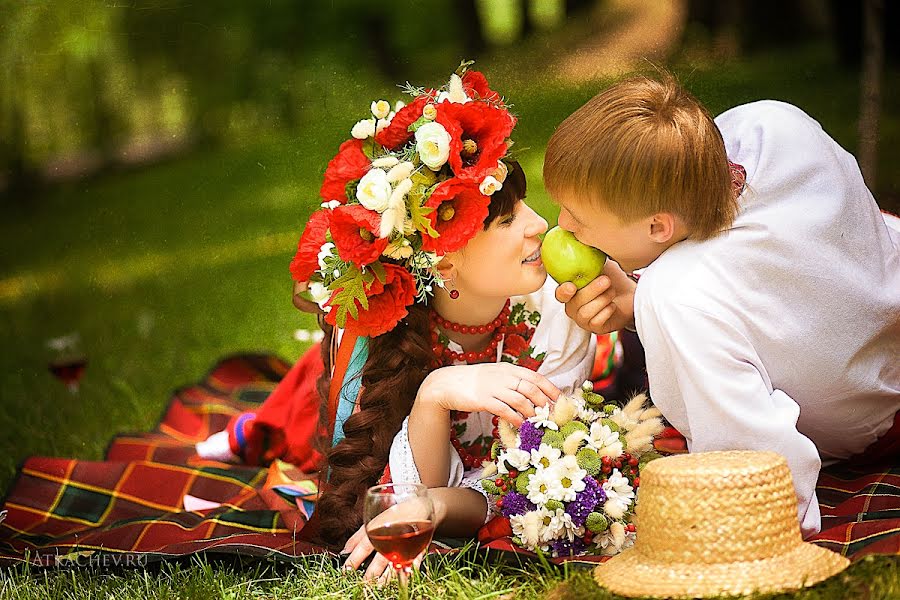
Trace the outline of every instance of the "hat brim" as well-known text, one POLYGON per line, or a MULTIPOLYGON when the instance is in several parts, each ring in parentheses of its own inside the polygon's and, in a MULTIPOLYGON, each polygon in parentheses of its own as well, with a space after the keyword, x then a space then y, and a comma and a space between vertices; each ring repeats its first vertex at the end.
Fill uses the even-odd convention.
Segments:
POLYGON ((792 590, 813 585, 845 569, 849 564, 849 559, 831 551, 803 541, 792 549, 775 557, 761 560, 726 562, 710 564, 695 563, 687 564, 663 563, 654 561, 636 551, 634 547, 626 550, 594 569, 595 581, 613 593, 629 597, 644 596, 698 598, 719 595, 744 595, 792 590))

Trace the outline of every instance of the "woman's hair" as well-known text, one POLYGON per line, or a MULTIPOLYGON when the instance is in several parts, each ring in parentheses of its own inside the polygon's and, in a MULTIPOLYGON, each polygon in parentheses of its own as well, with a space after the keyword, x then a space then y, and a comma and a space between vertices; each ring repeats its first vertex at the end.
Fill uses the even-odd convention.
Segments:
MULTIPOLYGON (((430 334, 431 328, 428 304, 418 302, 409 307, 409 313, 393 330, 369 340, 369 355, 362 372, 363 391, 359 399, 359 409, 346 420, 343 427, 345 438, 332 448, 330 438, 318 440, 325 459, 322 472, 330 472, 329 479, 318 502, 319 538, 326 544, 339 546, 363 524, 362 512, 365 490, 379 481, 388 462, 388 455, 393 439, 411 408, 422 381, 435 366, 430 334)), ((512 213, 518 201, 525 197, 526 189, 526 176, 517 162, 508 161, 509 171, 502 188, 491 196, 488 215, 484 223, 485 231, 496 218, 512 213)), ((326 335, 322 343, 322 353, 325 369, 317 384, 321 401, 320 422, 327 423, 327 401, 330 382, 332 328, 320 319, 326 335)))
POLYGON ((543 170, 545 186, 552 197, 566 196, 576 202, 587 201, 604 206, 626 223, 660 212, 671 212, 683 218, 692 237, 705 240, 731 224, 737 212, 737 201, 732 192, 730 171, 722 137, 709 112, 669 74, 663 73, 660 80, 639 76, 625 80, 603 91, 563 121, 549 140, 543 170))

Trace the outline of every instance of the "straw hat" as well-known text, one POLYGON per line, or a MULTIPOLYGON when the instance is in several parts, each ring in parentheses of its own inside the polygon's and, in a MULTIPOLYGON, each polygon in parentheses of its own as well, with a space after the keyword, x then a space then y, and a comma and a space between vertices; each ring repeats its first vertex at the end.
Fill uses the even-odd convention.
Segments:
POLYGON ((798 519, 797 502, 790 472, 784 457, 773 452, 730 451, 677 455, 649 462, 641 472, 641 484, 636 512, 638 530, 635 545, 595 569, 594 576, 600 584, 614 593, 627 596, 699 597, 715 595, 781 591, 812 585, 843 570, 849 563, 846 558, 828 550, 802 541, 798 519))

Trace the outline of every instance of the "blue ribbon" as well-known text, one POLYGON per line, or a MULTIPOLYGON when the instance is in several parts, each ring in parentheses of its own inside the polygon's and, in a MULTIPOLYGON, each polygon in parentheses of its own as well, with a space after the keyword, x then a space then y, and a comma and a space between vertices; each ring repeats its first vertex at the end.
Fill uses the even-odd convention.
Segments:
POLYGON ((368 357, 368 338, 360 336, 356 341, 341 387, 335 421, 332 444, 332 448, 345 438, 343 426, 346 421, 353 413, 361 386, 362 378, 362 371, 368 357))

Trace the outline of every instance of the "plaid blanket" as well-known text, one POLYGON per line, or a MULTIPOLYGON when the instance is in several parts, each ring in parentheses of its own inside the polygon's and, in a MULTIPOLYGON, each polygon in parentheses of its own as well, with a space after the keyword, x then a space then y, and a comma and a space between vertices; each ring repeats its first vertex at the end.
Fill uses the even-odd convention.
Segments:
MULTIPOLYGON (((177 390, 159 426, 151 433, 119 435, 110 444, 104 462, 38 457, 28 458, 4 501, 7 518, 0 523, 0 563, 23 562, 45 566, 63 563, 82 564, 86 556, 140 557, 131 564, 203 552, 271 556, 287 561, 306 554, 331 552, 302 539, 308 512, 300 498, 279 492, 278 482, 314 480, 313 476, 297 472, 284 472, 284 464, 261 468, 199 460, 193 444, 224 428, 231 416, 260 405, 292 365, 268 355, 238 355, 221 360, 201 382, 177 390), (195 499, 189 511, 185 506, 186 498, 195 499)), ((840 465, 823 470, 817 490, 823 514, 823 531, 812 541, 853 558, 872 553, 900 554, 900 467, 893 465, 865 468, 840 465)), ((479 538, 488 550, 529 554, 510 543, 508 524, 497 518, 482 529, 479 538)), ((600 558, 582 557, 578 561, 597 562, 600 558)))

